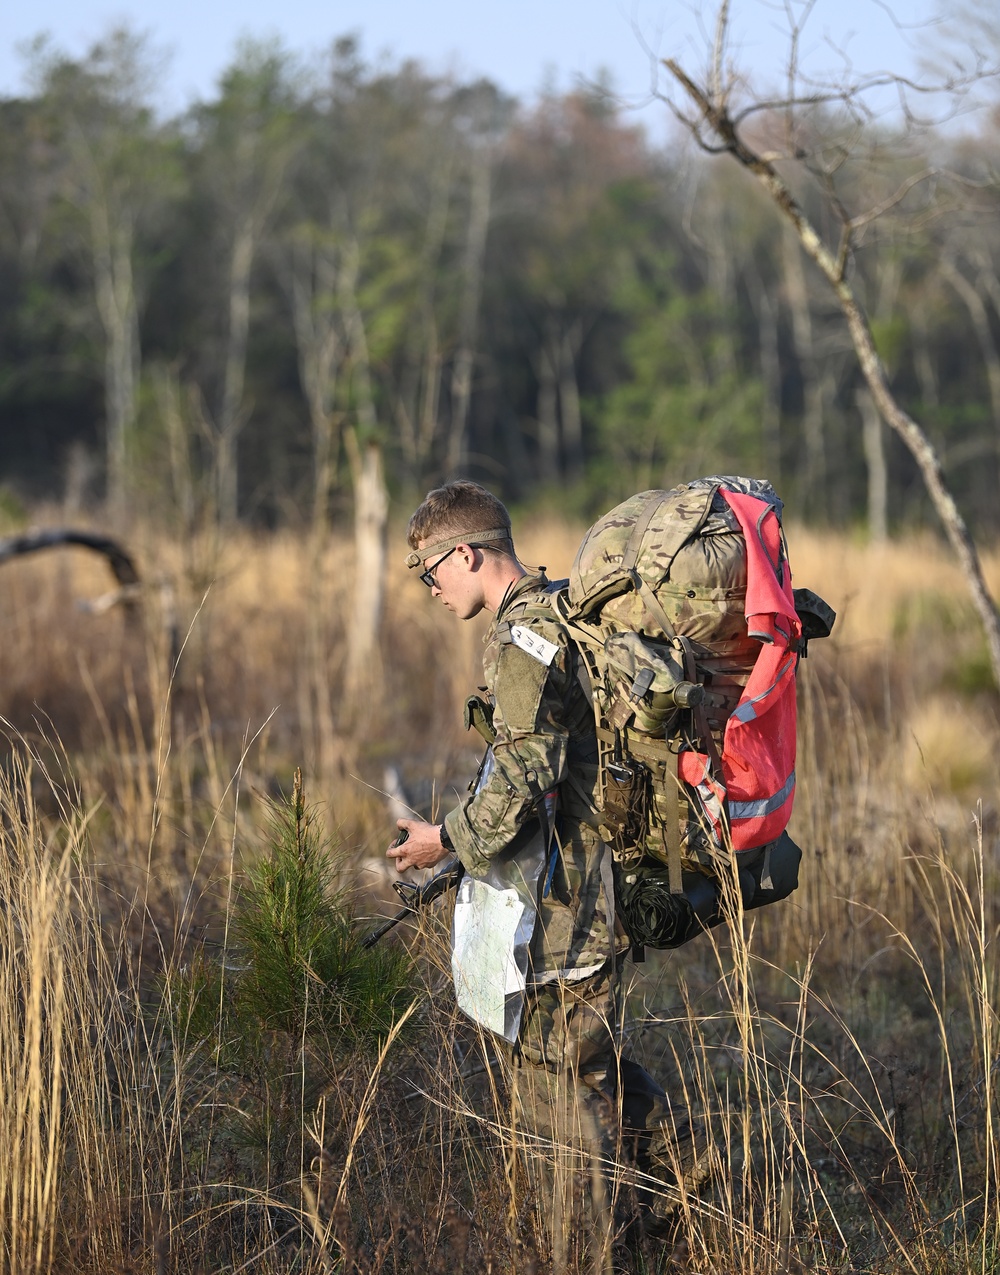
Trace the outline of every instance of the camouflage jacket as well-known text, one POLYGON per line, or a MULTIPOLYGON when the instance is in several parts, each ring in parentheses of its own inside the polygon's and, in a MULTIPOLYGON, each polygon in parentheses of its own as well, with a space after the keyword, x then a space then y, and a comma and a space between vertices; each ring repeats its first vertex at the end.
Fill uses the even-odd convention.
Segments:
POLYGON ((547 792, 558 789, 557 837, 559 849, 548 894, 541 900, 532 956, 534 982, 585 977, 603 965, 612 953, 600 867, 604 848, 596 829, 597 751, 593 713, 577 677, 575 647, 550 606, 549 582, 542 576, 527 576, 515 583, 499 609, 485 639, 484 678, 494 709, 494 770, 477 792, 449 814, 445 824, 458 856, 470 874, 482 875, 490 860, 536 826, 538 806, 547 792), (528 630, 527 642, 543 638, 542 651, 553 658, 547 664, 511 639, 512 626, 528 630))

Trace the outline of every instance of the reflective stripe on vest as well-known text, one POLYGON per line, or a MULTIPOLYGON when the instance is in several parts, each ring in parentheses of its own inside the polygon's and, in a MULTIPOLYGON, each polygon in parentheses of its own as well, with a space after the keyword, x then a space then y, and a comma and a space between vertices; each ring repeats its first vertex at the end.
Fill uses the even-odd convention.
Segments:
POLYGON ((777 679, 765 690, 756 695, 753 699, 740 703, 731 715, 731 719, 741 723, 745 723, 755 719, 758 715, 756 706, 768 697, 780 686, 782 681, 789 673, 794 671, 796 663, 796 658, 793 654, 779 671, 777 679))
POLYGON ((729 802, 730 819, 757 819, 762 818, 778 810, 793 793, 796 781, 795 771, 793 770, 780 790, 771 796, 753 801, 737 802, 729 802))

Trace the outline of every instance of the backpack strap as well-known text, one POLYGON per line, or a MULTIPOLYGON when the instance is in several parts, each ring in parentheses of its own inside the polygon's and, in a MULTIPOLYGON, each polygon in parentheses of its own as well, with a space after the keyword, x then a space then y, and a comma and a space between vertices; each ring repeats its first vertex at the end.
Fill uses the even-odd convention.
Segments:
MULTIPOLYGON (((669 889, 672 895, 683 894, 683 877, 682 872, 680 819, 671 809, 665 822, 665 841, 666 845, 669 889)), ((683 791, 679 770, 679 751, 671 751, 672 762, 668 769, 668 774, 672 778, 679 799, 683 791)))
POLYGON ((664 634, 670 639, 676 638, 676 632, 670 620, 654 592, 644 581, 637 570, 633 567, 629 573, 634 589, 638 593, 647 609, 659 623, 664 634))
POLYGON ((611 850, 606 844, 602 844, 600 864, 600 875, 605 901, 605 914, 611 952, 610 957, 613 970, 617 960, 615 926, 616 905, 611 850))
POLYGON ((590 643, 599 647, 604 644, 599 630, 586 625, 577 619, 570 619, 567 613, 567 596, 565 588, 551 594, 551 604, 553 611, 566 628, 572 640, 574 670, 584 696, 591 709, 595 708, 594 683, 597 678, 596 667, 592 665, 592 657, 590 653, 590 643))
POLYGON ((625 574, 632 574, 636 566, 643 538, 655 513, 664 500, 664 491, 652 491, 648 495, 638 514, 622 557, 621 568, 625 574))

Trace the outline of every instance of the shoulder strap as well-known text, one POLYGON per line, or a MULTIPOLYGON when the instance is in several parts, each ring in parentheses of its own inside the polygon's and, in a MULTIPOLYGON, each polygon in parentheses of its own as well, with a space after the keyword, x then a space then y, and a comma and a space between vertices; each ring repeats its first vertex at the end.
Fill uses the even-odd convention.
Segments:
POLYGON ((660 491, 653 491, 648 496, 641 509, 630 534, 622 560, 621 566, 623 573, 632 574, 637 562, 642 540, 655 513, 664 499, 664 493, 660 491))
POLYGON ((566 613, 566 595, 564 589, 550 595, 552 610, 566 629, 572 641, 574 653, 574 669, 585 698, 590 708, 594 709, 594 696, 592 675, 585 642, 589 639, 601 645, 601 639, 596 629, 591 632, 578 621, 571 620, 566 613))
POLYGON ((629 573, 635 590, 641 597, 644 605, 660 626, 664 634, 671 639, 676 638, 676 632, 671 622, 654 592, 646 583, 636 569, 632 568, 629 573))

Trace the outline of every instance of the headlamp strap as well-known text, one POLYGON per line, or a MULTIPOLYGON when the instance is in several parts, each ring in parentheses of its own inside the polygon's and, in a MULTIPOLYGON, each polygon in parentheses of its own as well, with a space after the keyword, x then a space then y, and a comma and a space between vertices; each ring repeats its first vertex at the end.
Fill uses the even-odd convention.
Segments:
POLYGON ((510 540, 512 535, 510 526, 485 531, 467 532, 425 547, 419 551, 410 551, 405 560, 406 566, 411 569, 421 566, 423 562, 432 557, 455 548, 461 544, 476 546, 502 540, 510 540))

